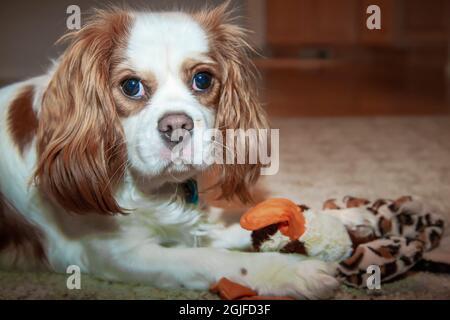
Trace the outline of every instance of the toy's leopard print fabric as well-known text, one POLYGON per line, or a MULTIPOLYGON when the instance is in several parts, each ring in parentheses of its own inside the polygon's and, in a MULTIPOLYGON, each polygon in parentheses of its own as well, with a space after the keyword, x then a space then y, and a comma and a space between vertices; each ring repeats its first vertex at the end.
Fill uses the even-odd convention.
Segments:
POLYGON ((423 252, 433 249, 439 244, 444 228, 444 221, 424 204, 409 197, 402 197, 396 200, 380 199, 374 202, 364 199, 352 197, 346 197, 341 201, 329 200, 324 203, 324 210, 335 210, 353 208, 369 212, 376 218, 360 225, 346 226, 353 241, 354 249, 352 256, 339 264, 338 271, 339 276, 346 284, 357 287, 362 287, 366 285, 366 281, 368 276, 367 269, 370 265, 379 265, 381 272, 381 281, 387 281, 404 273, 414 266, 422 257, 423 252))

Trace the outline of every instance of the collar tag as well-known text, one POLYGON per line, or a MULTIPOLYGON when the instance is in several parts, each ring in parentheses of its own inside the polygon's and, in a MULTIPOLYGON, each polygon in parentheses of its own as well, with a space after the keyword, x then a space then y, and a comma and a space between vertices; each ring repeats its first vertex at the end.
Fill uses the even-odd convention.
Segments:
POLYGON ((183 186, 185 190, 185 199, 187 203, 191 204, 198 205, 199 200, 197 182, 193 179, 188 179, 183 185, 183 186))

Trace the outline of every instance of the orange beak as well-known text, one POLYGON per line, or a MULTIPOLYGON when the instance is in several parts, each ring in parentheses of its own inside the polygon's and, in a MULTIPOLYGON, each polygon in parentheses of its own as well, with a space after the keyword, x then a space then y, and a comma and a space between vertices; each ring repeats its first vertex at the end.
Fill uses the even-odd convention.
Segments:
POLYGON ((305 231, 305 220, 302 209, 293 202, 287 199, 279 198, 274 198, 262 202, 249 210, 241 217, 240 222, 243 229, 254 231, 266 227, 273 224, 280 224, 279 230, 284 235, 288 237, 292 240, 298 240, 305 231))

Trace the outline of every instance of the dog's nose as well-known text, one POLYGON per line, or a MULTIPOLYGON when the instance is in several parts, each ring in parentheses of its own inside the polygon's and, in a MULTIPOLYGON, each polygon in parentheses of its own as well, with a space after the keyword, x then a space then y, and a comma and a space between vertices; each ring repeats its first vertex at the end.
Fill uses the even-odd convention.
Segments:
MULTIPOLYGON (((167 141, 175 144, 180 142, 183 140, 183 136, 173 137, 172 136, 173 131, 180 129, 184 131, 189 131, 193 130, 194 126, 193 119, 184 113, 177 113, 175 114, 167 114, 161 118, 158 122, 158 129, 161 134, 167 141)), ((181 131, 180 134, 184 134, 181 131)))

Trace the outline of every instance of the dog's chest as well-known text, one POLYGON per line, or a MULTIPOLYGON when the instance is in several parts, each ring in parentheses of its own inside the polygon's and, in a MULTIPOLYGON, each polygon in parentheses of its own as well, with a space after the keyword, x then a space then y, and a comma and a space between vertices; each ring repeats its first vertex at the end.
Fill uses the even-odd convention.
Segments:
POLYGON ((197 203, 186 203, 185 190, 179 188, 169 195, 161 193, 153 196, 148 196, 143 194, 135 189, 131 189, 127 190, 120 195, 120 201, 122 206, 131 209, 131 213, 119 218, 120 225, 122 230, 134 237, 138 237, 144 240, 151 240, 163 245, 172 246, 176 245, 199 246, 202 238, 206 236, 209 227, 204 217, 204 213, 199 209, 197 203))

